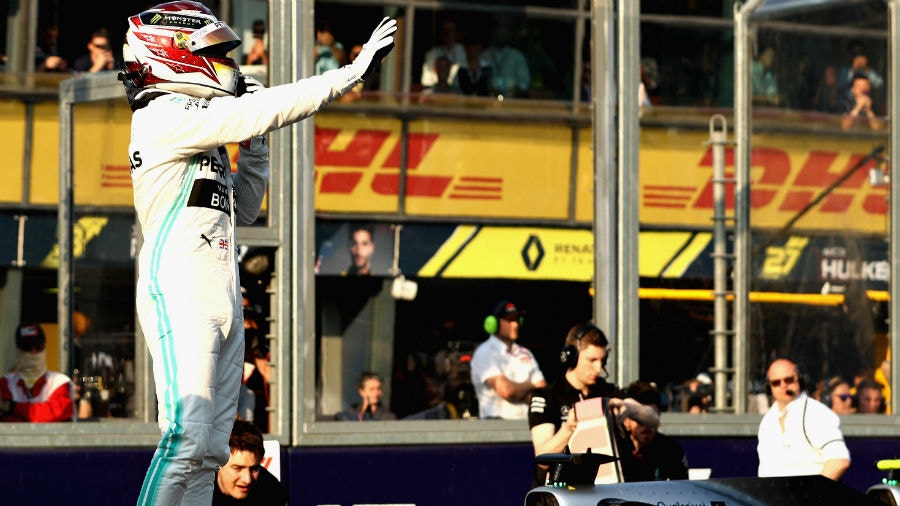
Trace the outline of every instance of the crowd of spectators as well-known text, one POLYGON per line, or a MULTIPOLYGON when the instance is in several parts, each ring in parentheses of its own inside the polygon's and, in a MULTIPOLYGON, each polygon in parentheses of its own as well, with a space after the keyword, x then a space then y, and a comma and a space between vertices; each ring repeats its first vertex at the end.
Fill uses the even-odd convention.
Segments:
MULTIPOLYGON (((417 34, 413 51, 414 67, 410 90, 426 102, 436 95, 479 96, 497 98, 571 99, 574 78, 580 73, 582 82, 580 100, 590 101, 590 58, 573 63, 570 46, 551 41, 556 25, 536 19, 510 18, 483 19, 449 15, 436 17, 431 36, 417 34)), ((831 41, 825 50, 813 49, 809 40, 768 33, 754 41, 753 58, 750 68, 754 106, 821 113, 840 116, 839 129, 884 130, 887 101, 884 74, 887 48, 857 39, 842 42, 831 41)), ((676 29, 642 35, 641 81, 641 105, 700 106, 732 107, 733 65, 730 39, 708 37, 702 34, 679 37, 676 29)), ((50 72, 93 72, 118 68, 117 48, 110 44, 108 31, 102 27, 95 30, 86 42, 87 52, 70 61, 59 52, 59 26, 51 25, 40 28, 36 57, 36 70, 50 72)), ((344 31, 332 26, 331 20, 322 16, 316 22, 314 65, 316 75, 349 63, 362 46, 357 41, 339 40, 344 31)), ((244 64, 267 65, 268 57, 265 21, 257 19, 252 24, 253 39, 245 42, 244 64)), ((360 98, 363 91, 377 91, 381 85, 376 74, 342 100, 351 101, 360 98)), ((416 24, 417 32, 428 30, 428 24, 416 24)))
POLYGON ((71 72, 78 74, 119 70, 121 50, 112 46, 110 31, 104 27, 99 27, 91 33, 85 44, 86 52, 80 54, 70 61, 61 53, 59 44, 60 30, 58 25, 54 24, 43 27, 40 32, 35 50, 35 70, 39 72, 71 72))

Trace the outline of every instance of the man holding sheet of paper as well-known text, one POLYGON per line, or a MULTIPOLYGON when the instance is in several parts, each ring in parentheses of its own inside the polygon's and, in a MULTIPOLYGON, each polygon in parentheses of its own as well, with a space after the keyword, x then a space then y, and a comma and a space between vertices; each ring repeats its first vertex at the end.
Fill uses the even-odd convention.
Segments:
MULTIPOLYGON (((591 419, 590 425, 596 425, 598 419, 606 419, 602 409, 609 409, 617 422, 630 418, 648 426, 658 426, 660 414, 651 406, 645 406, 633 399, 626 399, 625 393, 617 386, 606 381, 606 365, 610 351, 608 340, 599 328, 588 322, 576 325, 568 332, 560 357, 563 368, 563 375, 549 386, 535 390, 532 396, 529 411, 529 424, 536 456, 547 453, 561 453, 565 451, 578 427, 578 422, 589 415, 591 419), (604 398, 606 406, 602 408, 598 416, 576 413, 575 404, 593 398, 604 398)), ((531 487, 546 485, 548 467, 537 465, 531 487)), ((610 477, 608 472, 607 481, 619 481, 618 472, 610 477)), ((600 441, 591 447, 594 452, 605 445, 600 441)), ((588 403, 581 406, 590 406, 596 403, 588 403)), ((605 434, 612 434, 607 427, 605 434)), ((599 472, 604 473, 605 464, 599 472)), ((570 448, 574 453, 578 450, 570 448)))

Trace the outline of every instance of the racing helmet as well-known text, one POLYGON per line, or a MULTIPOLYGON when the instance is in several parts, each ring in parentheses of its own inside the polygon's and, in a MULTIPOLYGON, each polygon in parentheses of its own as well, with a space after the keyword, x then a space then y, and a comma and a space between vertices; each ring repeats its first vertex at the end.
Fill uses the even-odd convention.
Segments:
POLYGON ((217 19, 210 9, 200 3, 191 1, 173 1, 157 5, 129 18, 123 53, 126 68, 122 75, 127 88, 157 88, 204 98, 219 96, 234 95, 240 73, 237 63, 227 54, 240 45, 241 40, 226 23, 217 19))

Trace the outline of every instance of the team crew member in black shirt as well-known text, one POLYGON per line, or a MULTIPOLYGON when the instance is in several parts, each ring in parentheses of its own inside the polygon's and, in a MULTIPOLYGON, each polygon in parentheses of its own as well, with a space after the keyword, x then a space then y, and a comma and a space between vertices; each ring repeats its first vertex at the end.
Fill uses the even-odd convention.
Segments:
MULTIPOLYGON (((597 397, 609 397, 609 406, 618 421, 631 417, 648 426, 659 426, 658 412, 650 406, 644 406, 633 399, 625 399, 624 393, 615 385, 605 381, 605 367, 610 350, 607 338, 599 328, 589 323, 573 326, 567 334, 561 357, 564 374, 548 387, 535 390, 532 396, 529 412, 529 423, 535 455, 564 452, 577 424, 572 409, 575 403, 581 400, 597 397)), ((546 484, 547 468, 537 465, 532 488, 546 484)))

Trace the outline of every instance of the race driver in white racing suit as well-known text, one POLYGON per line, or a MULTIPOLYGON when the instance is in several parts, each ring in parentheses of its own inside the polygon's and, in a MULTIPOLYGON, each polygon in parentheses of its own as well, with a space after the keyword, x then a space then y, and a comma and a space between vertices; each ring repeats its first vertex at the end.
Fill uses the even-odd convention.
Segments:
POLYGON ((235 252, 234 224, 252 224, 258 216, 269 175, 266 133, 307 117, 363 80, 392 48, 396 20, 384 18, 353 64, 293 83, 265 89, 258 81, 242 75, 233 59, 227 55, 241 43, 235 32, 199 2, 177 1, 160 4, 130 18, 123 54, 126 68, 120 73, 133 112, 129 150, 136 212, 143 236, 136 296, 138 317, 153 363, 161 438, 146 475, 138 501, 139 505, 211 505, 214 470, 229 459, 229 440, 241 382, 244 345, 241 296, 235 252), (239 142, 238 170, 233 175, 225 145, 239 142))

